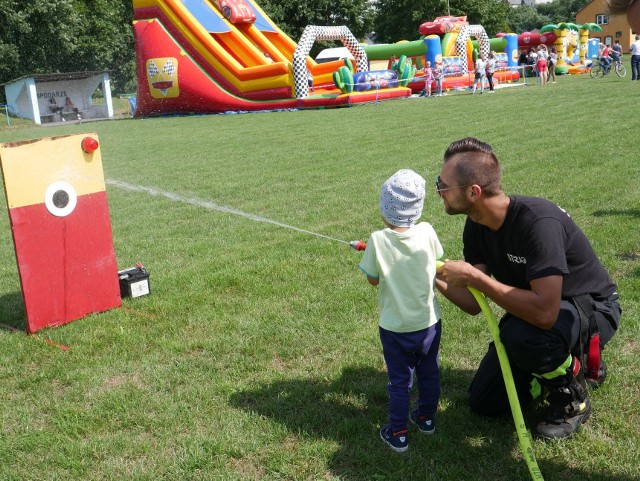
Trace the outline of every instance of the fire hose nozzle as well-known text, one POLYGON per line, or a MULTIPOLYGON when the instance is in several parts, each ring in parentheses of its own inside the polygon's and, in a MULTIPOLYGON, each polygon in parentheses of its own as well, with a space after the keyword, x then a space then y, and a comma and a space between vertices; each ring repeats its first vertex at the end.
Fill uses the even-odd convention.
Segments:
POLYGON ((359 240, 355 240, 350 242, 350 246, 354 249, 358 251, 363 251, 366 249, 367 245, 365 242, 359 240))

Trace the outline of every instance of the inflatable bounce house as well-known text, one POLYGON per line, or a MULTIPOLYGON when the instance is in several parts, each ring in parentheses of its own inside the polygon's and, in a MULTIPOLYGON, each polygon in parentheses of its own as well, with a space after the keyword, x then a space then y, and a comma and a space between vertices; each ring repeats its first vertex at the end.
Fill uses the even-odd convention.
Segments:
POLYGON ((368 101, 411 96, 411 90, 406 86, 414 69, 403 69, 404 79, 398 78, 399 72, 388 71, 369 74, 369 88, 352 88, 356 82, 364 82, 368 61, 366 53, 347 27, 308 26, 297 44, 278 28, 253 0, 133 0, 135 45, 137 58, 138 87, 135 117, 182 113, 213 113, 298 108, 334 107, 368 101), (354 59, 317 63, 307 55, 316 40, 340 40, 350 51, 354 59))
POLYGON ((588 73, 593 59, 597 59, 598 55, 599 39, 589 39, 589 35, 591 31, 601 32, 601 27, 594 23, 587 23, 582 25, 578 25, 573 23, 561 23, 543 26, 540 30, 540 36, 551 33, 555 38, 554 45, 558 53, 558 64, 556 67, 556 73, 561 74, 577 74, 588 73))
POLYGON ((388 60, 393 57, 406 58, 413 64, 416 71, 414 78, 408 85, 414 92, 422 91, 425 86, 423 71, 426 61, 431 61, 431 65, 442 64, 444 73, 442 88, 446 90, 469 87, 473 82, 473 73, 475 61, 483 53, 487 58, 490 51, 496 52, 497 68, 494 78, 501 82, 517 81, 520 77, 517 64, 518 54, 517 34, 508 34, 490 39, 481 25, 469 25, 466 16, 456 17, 438 17, 433 21, 423 23, 418 30, 423 36, 420 40, 381 45, 371 45, 363 47, 370 61, 388 60))
POLYGON ((588 72, 592 59, 597 57, 599 40, 589 38, 589 31, 600 31, 600 27, 595 24, 578 25, 569 23, 543 26, 538 33, 507 34, 501 33, 490 39, 481 25, 469 25, 466 16, 443 16, 422 24, 418 29, 423 38, 413 41, 404 41, 393 44, 371 45, 363 47, 370 62, 382 62, 389 70, 398 64, 401 71, 405 59, 413 65, 415 72, 408 86, 415 92, 422 91, 425 86, 423 65, 428 61, 433 65, 442 64, 444 73, 443 90, 449 90, 459 88, 466 88, 472 85, 475 60, 483 53, 487 58, 489 51, 495 52, 496 68, 494 78, 501 82, 511 82, 518 81, 522 74, 526 75, 533 72, 518 66, 519 51, 542 45, 555 46, 558 53, 558 63, 556 67, 556 74, 575 74, 588 72), (399 62, 394 62, 394 58, 400 58, 399 62))
POLYGON ((558 54, 558 62, 555 69, 556 74, 575 74, 588 73, 592 60, 598 56, 599 39, 589 39, 589 32, 594 31, 601 31, 601 27, 593 23, 579 25, 572 23, 561 23, 543 26, 538 33, 526 32, 518 35, 518 48, 525 51, 532 47, 536 47, 544 43, 548 48, 555 47, 558 54))

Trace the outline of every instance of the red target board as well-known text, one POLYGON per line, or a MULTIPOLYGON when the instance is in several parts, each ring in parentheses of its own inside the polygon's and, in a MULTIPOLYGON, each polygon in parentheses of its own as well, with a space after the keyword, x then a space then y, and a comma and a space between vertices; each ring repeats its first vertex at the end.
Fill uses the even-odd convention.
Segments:
POLYGON ((45 327, 63 324, 83 317, 91 313, 104 311, 121 305, 118 276, 99 145, 97 135, 92 133, 0 144, 0 158, 19 273, 25 305, 28 332, 34 332, 45 327))

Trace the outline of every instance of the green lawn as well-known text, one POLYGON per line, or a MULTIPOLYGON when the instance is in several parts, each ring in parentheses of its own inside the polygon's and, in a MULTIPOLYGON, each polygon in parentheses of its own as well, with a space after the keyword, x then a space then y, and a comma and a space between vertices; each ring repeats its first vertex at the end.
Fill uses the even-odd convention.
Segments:
MULTIPOLYGON (((356 268, 361 255, 344 244, 313 233, 344 241, 367 238, 371 231, 382 228, 378 207, 379 185, 400 167, 419 171, 431 186, 440 169, 443 152, 451 141, 470 135, 492 143, 503 165, 505 192, 547 197, 566 209, 587 234, 619 287, 624 311, 621 329, 604 354, 610 367, 607 383, 592 394, 593 416, 576 437, 560 443, 533 442, 544 479, 567 481, 621 481, 640 479, 640 372, 637 365, 640 354, 640 165, 637 150, 640 83, 610 75, 605 78, 559 77, 556 84, 501 89, 492 95, 451 94, 443 98, 398 100, 346 109, 109 121, 44 127, 17 120, 0 130, 0 142, 83 132, 99 133, 117 258, 120 269, 142 261, 151 273, 151 296, 125 300, 123 307, 38 333, 37 337, 0 328, 0 480, 428 480, 530 480, 512 421, 490 421, 469 413, 465 391, 491 337, 483 316, 469 317, 442 299, 444 327, 441 354, 442 390, 436 435, 422 436, 412 430, 408 454, 393 454, 378 438, 378 428, 387 418, 386 376, 377 333, 377 294, 356 268), (219 205, 306 231, 310 233, 220 210, 219 205), (159 195, 122 188, 117 182, 156 190, 159 195), (44 343, 45 338, 70 347, 68 352, 44 343)), ((0 203, 0 323, 23 329, 26 322, 5 201, 0 203)), ((422 218, 435 226, 448 258, 460 258, 463 218, 446 216, 435 190, 429 189, 422 218)), ((530 426, 540 413, 524 410, 530 426)))

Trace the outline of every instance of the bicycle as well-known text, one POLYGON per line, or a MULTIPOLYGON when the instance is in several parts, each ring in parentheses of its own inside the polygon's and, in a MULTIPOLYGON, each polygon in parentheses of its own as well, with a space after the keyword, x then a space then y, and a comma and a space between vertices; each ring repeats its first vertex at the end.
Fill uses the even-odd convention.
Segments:
POLYGON ((601 60, 596 64, 591 67, 590 74, 591 78, 601 78, 608 74, 613 70, 621 78, 626 76, 626 69, 622 63, 621 59, 617 57, 617 59, 607 66, 601 60))

